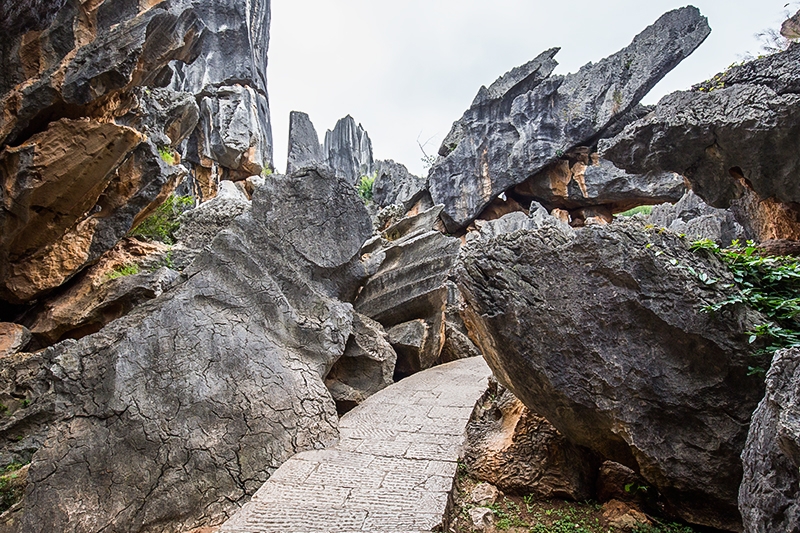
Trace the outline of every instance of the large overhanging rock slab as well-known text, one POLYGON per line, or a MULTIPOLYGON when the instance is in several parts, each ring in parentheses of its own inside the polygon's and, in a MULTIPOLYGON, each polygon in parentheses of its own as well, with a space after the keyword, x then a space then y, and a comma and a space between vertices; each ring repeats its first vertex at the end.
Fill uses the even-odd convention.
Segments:
POLYGON ((686 176, 695 192, 711 205, 724 208, 743 195, 743 182, 762 199, 774 198, 783 203, 800 203, 800 103, 800 44, 793 44, 787 51, 760 59, 732 69, 693 91, 677 92, 664 97, 650 115, 628 126, 614 138, 600 142, 602 155, 628 171, 638 173, 666 170, 676 172, 686 176))
POLYGON ((711 32, 706 20, 695 7, 687 7, 667 13, 636 37, 628 47, 595 64, 588 64, 572 75, 548 77, 557 63, 552 59, 558 49, 545 52, 515 76, 513 70, 488 89, 482 89, 463 118, 455 124, 440 151, 441 158, 431 170, 429 187, 434 203, 444 204, 448 230, 453 231, 466 227, 497 196, 534 175, 576 146, 591 146, 602 133, 633 108, 655 84, 698 47, 711 32))
POLYGON ((745 473, 739 496, 739 504, 747 533, 771 533, 800 531, 800 349, 794 348, 777 352, 767 376, 767 393, 753 416, 748 441, 742 456, 745 473))
POLYGON ((500 381, 531 409, 545 417, 568 439, 636 470, 666 498, 673 510, 689 522, 735 531, 742 530, 737 508, 737 491, 743 475, 739 455, 744 447, 750 415, 764 392, 760 378, 747 375, 750 366, 755 364, 745 333, 764 318, 743 307, 715 317, 700 310, 732 294, 730 273, 719 261, 694 254, 678 236, 646 229, 643 223, 619 223, 575 231, 544 223, 535 231, 523 229, 491 238, 468 241, 457 278, 468 305, 463 314, 468 330, 500 381), (719 281, 709 285, 700 280, 699 272, 719 281))
POLYGON ((337 436, 337 411, 323 380, 342 353, 352 331, 353 307, 333 297, 351 283, 361 244, 371 233, 370 217, 350 184, 331 176, 309 173, 305 176, 269 177, 255 190, 252 209, 242 214, 186 272, 186 282, 93 335, 49 348, 43 355, 58 406, 46 441, 32 460, 20 531, 53 531, 182 532, 220 523, 265 481, 278 466, 296 452, 324 446, 337 436), (313 245, 306 232, 313 228, 320 244, 313 245))

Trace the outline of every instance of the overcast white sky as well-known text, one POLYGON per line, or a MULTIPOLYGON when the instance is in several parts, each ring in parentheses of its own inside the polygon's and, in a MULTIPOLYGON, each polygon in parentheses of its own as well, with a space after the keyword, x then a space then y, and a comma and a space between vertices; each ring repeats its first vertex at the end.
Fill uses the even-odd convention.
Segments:
MULTIPOLYGON (((322 141, 324 132, 349 113, 369 132, 376 159, 394 159, 422 176, 423 172, 417 140, 429 141, 425 149, 433 155, 452 124, 470 104, 481 85, 488 85, 501 75, 551 47, 560 46, 557 73, 574 72, 587 62, 594 62, 628 45, 634 36, 668 10, 688 5, 680 1, 658 0, 273 0, 268 82, 275 143, 275 164, 281 172, 286 166, 289 111, 296 110, 308 112, 322 141)), ((755 33, 781 24, 785 10, 797 11, 799 2, 784 7, 788 0, 697 0, 693 2, 708 19, 713 32, 703 45, 659 84, 644 101, 653 104, 663 95, 709 78, 749 52, 760 50, 755 33)))

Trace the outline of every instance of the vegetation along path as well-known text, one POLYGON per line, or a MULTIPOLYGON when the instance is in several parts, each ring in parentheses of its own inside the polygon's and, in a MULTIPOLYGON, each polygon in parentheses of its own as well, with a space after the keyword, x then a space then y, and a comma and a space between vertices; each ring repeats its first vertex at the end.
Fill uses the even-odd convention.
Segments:
POLYGON ((490 370, 481 358, 470 358, 436 367, 414 375, 376 394, 340 419, 341 438, 337 445, 331 448, 300 453, 282 465, 244 508, 220 528, 220 533, 314 532, 415 532, 430 531, 441 523, 457 469, 457 460, 467 424, 475 403, 486 388, 490 370))

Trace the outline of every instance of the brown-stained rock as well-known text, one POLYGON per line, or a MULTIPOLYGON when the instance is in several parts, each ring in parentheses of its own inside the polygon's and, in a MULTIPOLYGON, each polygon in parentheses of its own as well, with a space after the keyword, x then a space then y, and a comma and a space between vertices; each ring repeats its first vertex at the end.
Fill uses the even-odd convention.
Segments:
POLYGON ((123 315, 140 303, 158 296, 172 285, 177 279, 178 274, 170 269, 160 269, 148 272, 142 268, 142 272, 123 276, 117 274, 125 267, 138 267, 147 256, 164 256, 168 251, 167 246, 159 243, 147 243, 134 239, 123 239, 115 248, 104 254, 98 262, 74 279, 67 288, 37 307, 30 313, 29 326, 39 346, 49 346, 65 338, 77 339, 97 331, 113 320, 123 315))
POLYGON ((471 474, 478 479, 494 485, 504 492, 528 495, 532 494, 541 499, 564 498, 579 501, 593 497, 598 460, 586 449, 573 445, 565 438, 545 419, 531 412, 509 391, 499 386, 494 382, 477 406, 467 427, 467 443, 464 453, 464 460, 471 474))
POLYGON ((638 475, 631 469, 622 464, 611 461, 604 461, 599 470, 596 491, 597 501, 604 503, 613 500, 619 500, 625 502, 642 503, 647 490, 647 482, 638 475))
POLYGON ((651 525, 652 523, 644 513, 628 504, 617 500, 613 500, 604 504, 603 509, 603 518, 607 521, 609 526, 622 532, 629 533, 644 525, 651 525))
POLYGON ((444 308, 439 312, 426 319, 417 319, 393 326, 387 331, 389 342, 397 353, 397 361, 395 373, 398 377, 404 377, 433 366, 437 363, 444 343, 445 335, 444 308))
POLYGON ((800 206, 795 203, 784 203, 772 198, 762 199, 741 179, 738 188, 742 197, 731 201, 731 211, 737 220, 741 222, 750 238, 760 242, 772 240, 800 240, 800 206))
POLYGON ((4 357, 15 354, 23 350, 31 340, 31 333, 27 328, 19 324, 4 322, 0 322, 0 357, 4 357))

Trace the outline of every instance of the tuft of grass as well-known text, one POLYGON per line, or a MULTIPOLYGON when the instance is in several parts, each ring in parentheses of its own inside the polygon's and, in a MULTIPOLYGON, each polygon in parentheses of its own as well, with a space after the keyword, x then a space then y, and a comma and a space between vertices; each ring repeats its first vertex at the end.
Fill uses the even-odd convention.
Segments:
POLYGON ((650 215, 655 207, 647 204, 643 206, 639 206, 624 212, 618 214, 618 216, 630 217, 638 214, 650 215))
POLYGON ((182 196, 170 195, 163 204, 156 209, 154 213, 139 224, 130 234, 135 237, 158 241, 168 244, 174 244, 175 240, 175 233, 180 225, 179 219, 181 214, 194 206, 194 199, 190 196, 182 196))
POLYGON ((158 151, 159 155, 164 162, 170 165, 176 165, 177 158, 173 150, 168 146, 159 146, 158 151))
POLYGON ((5 467, 4 472, 0 477, 0 513, 4 512, 22 499, 24 492, 26 483, 18 471, 27 465, 19 463, 12 463, 5 467))
POLYGON ((140 268, 138 264, 134 263, 127 263, 116 268, 107 275, 107 279, 111 280, 140 273, 140 268))

